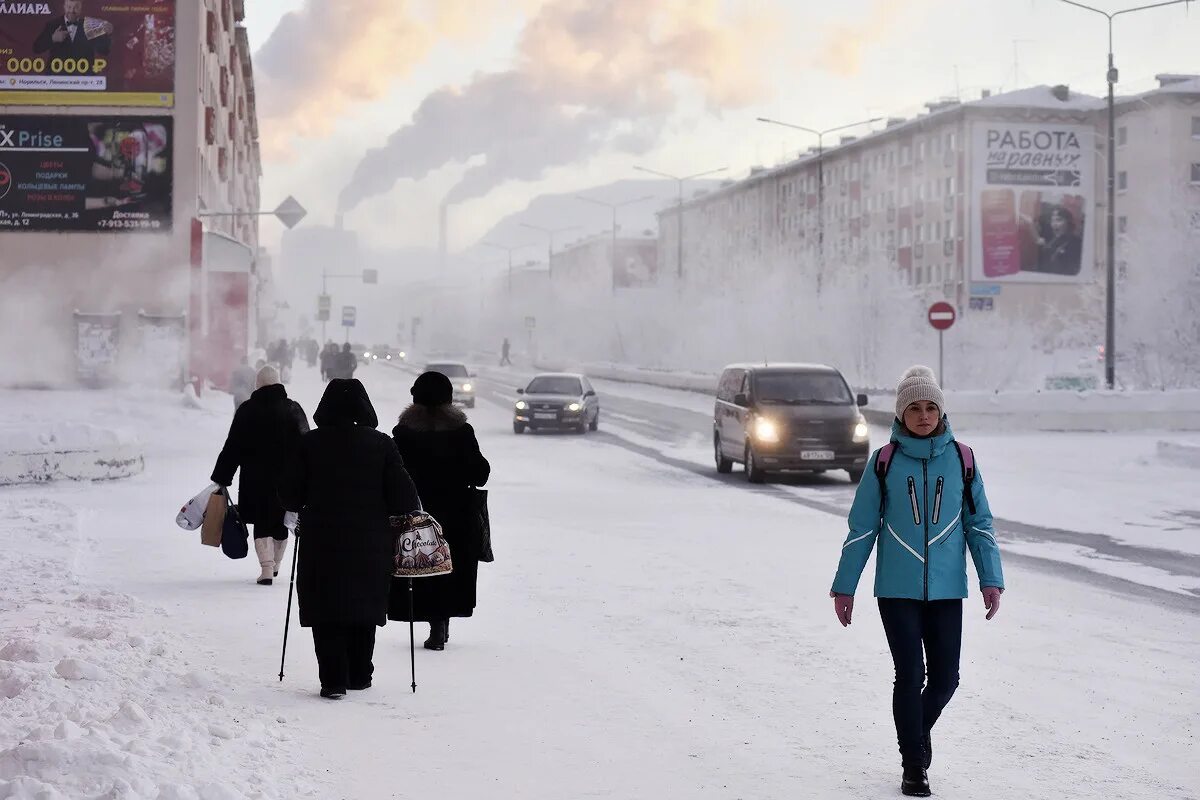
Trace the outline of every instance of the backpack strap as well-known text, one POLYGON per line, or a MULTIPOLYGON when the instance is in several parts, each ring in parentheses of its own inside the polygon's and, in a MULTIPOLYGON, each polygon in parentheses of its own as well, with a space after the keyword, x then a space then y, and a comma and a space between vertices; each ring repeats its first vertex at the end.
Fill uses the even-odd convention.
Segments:
POLYGON ((880 487, 880 517, 883 518, 886 504, 886 476, 897 448, 897 442, 890 441, 879 450, 876 458, 874 470, 880 487))
POLYGON ((956 440, 954 443, 956 452, 959 458, 962 471, 964 489, 963 494, 963 505, 971 515, 977 514, 972 491, 976 472, 973 451, 970 447, 956 440))

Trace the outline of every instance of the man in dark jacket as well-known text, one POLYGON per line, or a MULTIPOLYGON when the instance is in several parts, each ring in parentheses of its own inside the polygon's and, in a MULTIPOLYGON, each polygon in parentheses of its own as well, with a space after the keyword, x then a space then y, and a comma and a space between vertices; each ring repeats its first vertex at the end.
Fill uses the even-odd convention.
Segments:
POLYGON ((330 382, 313 417, 318 427, 302 437, 295 457, 289 464, 279 493, 286 509, 299 512, 299 530, 304 532, 296 583, 301 626, 312 628, 323 698, 338 699, 349 689, 360 690, 371 687, 376 626, 386 625, 389 591, 394 555, 394 540, 388 516, 407 514, 420 507, 417 493, 392 440, 375 429, 379 420, 360 381, 335 379, 330 382))
POLYGON ((110 54, 113 26, 108 21, 94 20, 92 30, 85 30, 85 19, 83 11, 84 0, 63 0, 63 15, 51 19, 33 43, 33 53, 38 54, 49 52, 50 59, 91 60, 98 56, 105 57, 110 54))
POLYGON ((284 523, 284 509, 278 497, 278 489, 286 462, 298 445, 301 437, 309 428, 306 414, 299 404, 288 398, 275 367, 268 365, 258 371, 255 392, 237 408, 226 440, 212 473, 211 480, 224 487, 231 486, 235 471, 240 468, 238 507, 242 520, 253 527, 255 549, 261 569, 257 584, 271 586, 287 546, 288 530, 284 523))
POLYGON ((352 379, 355 371, 358 365, 358 358, 352 351, 350 343, 346 342, 343 346, 341 352, 337 353, 334 360, 335 368, 335 376, 344 379, 352 379))
MULTIPOLYGON (((449 617, 471 617, 476 604, 476 582, 483 544, 483 530, 477 499, 472 488, 485 486, 490 474, 490 464, 482 455, 473 429, 463 412, 452 405, 453 388, 449 379, 440 373, 428 372, 418 377, 411 390, 414 402, 400 417, 392 435, 423 502, 423 506, 441 525, 451 551, 453 571, 446 575, 424 578, 414 583, 413 620, 430 622, 430 637, 423 645, 430 650, 443 650, 448 637, 449 617)), ((407 581, 394 580, 389 608, 390 619, 408 621, 407 581)))

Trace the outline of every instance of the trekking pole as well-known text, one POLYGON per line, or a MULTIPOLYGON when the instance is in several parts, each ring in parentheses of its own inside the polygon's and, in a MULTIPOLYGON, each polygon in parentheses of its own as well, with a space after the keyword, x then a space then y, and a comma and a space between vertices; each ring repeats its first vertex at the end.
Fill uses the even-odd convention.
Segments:
POLYGON ((299 544, 299 536, 294 536, 295 540, 293 550, 293 559, 291 570, 287 608, 287 615, 285 619, 285 626, 281 659, 281 665, 279 677, 281 683, 284 676, 284 663, 286 656, 286 648, 290 623, 290 612, 294 587, 295 576, 299 544))
POLYGON ((415 679, 415 645, 414 622, 414 589, 413 580, 410 576, 408 580, 409 616, 410 640, 410 656, 412 680, 412 692, 415 693, 417 686, 415 679))

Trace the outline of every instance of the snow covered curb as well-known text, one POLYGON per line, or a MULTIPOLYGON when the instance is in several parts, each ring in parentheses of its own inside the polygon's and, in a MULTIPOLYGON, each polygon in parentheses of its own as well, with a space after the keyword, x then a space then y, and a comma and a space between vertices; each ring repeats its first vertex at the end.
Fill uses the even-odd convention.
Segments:
POLYGON ((1159 440, 1156 445, 1157 455, 1160 461, 1173 465, 1194 469, 1200 469, 1200 445, 1159 440))
POLYGON ((92 524, 73 507, 28 495, 0 501, 0 547, 7 555, 4 586, 0 586, 0 734, 0 798, 60 800, 79 797, 160 800, 227 800, 307 796, 312 777, 295 763, 294 745, 287 719, 267 709, 245 705, 238 687, 246 679, 214 669, 211 660, 191 661, 187 631, 174 631, 166 611, 122 593, 81 584, 71 565, 86 562, 92 524))
POLYGON ((143 472, 144 454, 137 437, 125 432, 85 424, 61 423, 43 426, 23 424, 0 425, 0 485, 35 483, 57 480, 107 480, 127 477, 143 472))

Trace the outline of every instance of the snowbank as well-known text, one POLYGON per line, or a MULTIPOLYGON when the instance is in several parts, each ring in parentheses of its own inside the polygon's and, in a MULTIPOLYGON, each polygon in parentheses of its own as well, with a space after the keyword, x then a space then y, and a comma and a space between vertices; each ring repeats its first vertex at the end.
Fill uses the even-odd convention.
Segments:
MULTIPOLYGON (((1160 391, 1089 391, 1083 392, 1055 391, 991 392, 977 391, 957 391, 950 389, 945 392, 947 405, 957 428, 976 431, 1029 430, 1084 432, 1091 431, 1135 431, 1158 430, 1200 431, 1200 390, 1160 391)), ((719 374, 660 370, 605 363, 538 363, 538 369, 580 371, 597 378, 639 383, 713 394, 719 374)), ((863 411, 870 422, 889 425, 894 417, 894 393, 868 391, 872 401, 863 411)))
POLYGON ((144 456, 138 437, 131 432, 79 423, 40 423, 22 424, 8 423, 0 426, 0 485, 43 482, 63 479, 86 480, 104 480, 128 477, 140 473, 144 466, 144 456))
POLYGON ((1183 443, 1159 440, 1156 447, 1158 458, 1165 463, 1193 469, 1200 469, 1200 444, 1190 443, 1183 443))

